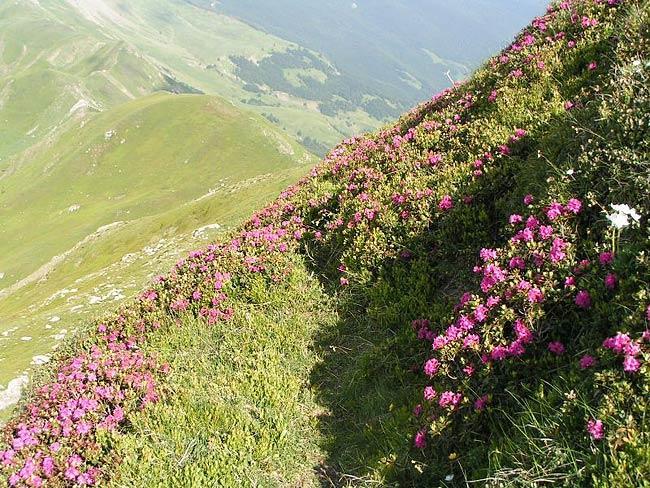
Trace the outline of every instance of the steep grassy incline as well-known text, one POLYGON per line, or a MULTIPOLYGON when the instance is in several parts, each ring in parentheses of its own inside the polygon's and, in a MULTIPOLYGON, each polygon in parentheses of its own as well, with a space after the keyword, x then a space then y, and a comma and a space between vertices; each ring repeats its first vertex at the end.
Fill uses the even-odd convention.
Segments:
POLYGON ((344 141, 315 169, 228 237, 182 258, 167 276, 158 277, 132 302, 94 324, 63 349, 4 431, 1 471, 13 486, 112 484, 116 486, 463 486, 471 482, 489 486, 645 486, 650 470, 647 410, 649 387, 650 264, 648 260, 650 59, 650 5, 647 1, 579 0, 556 3, 468 81, 440 94, 380 132, 344 141))

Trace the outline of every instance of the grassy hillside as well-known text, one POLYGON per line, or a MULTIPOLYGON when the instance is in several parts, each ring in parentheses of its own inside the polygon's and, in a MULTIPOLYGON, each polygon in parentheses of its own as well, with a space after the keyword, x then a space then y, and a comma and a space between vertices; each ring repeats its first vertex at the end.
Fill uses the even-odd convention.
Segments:
MULTIPOLYGON (((247 214, 308 168, 313 156, 261 118, 241 111, 223 100, 211 96, 159 94, 129 102, 102 113, 61 136, 56 143, 20 171, 0 181, 3 197, 0 214, 3 224, 0 230, 0 269, 5 273, 0 298, 2 365, 0 383, 4 384, 24 370, 35 355, 47 354, 63 329, 69 333, 87 314, 96 314, 103 302, 116 302, 140 289, 146 280, 172 264, 179 253, 196 245, 195 230, 214 223, 220 232, 243 219, 247 214), (164 253, 171 254, 155 265, 145 261, 164 253), (140 262, 129 253, 142 253, 140 262)), ((199 239, 215 233, 209 228, 199 239)))
POLYGON ((62 350, 4 431, 3 472, 11 485, 109 483, 115 486, 463 486, 470 482, 491 486, 645 486, 650 466, 647 417, 650 302, 648 250, 648 91, 650 6, 647 1, 579 1, 555 3, 467 82, 437 95, 379 133, 348 139, 331 151, 324 162, 229 236, 188 255, 123 308, 92 324, 62 350))
POLYGON ((3 2, 0 6, 0 119, 3 123, 0 132, 0 178, 14 171, 32 157, 32 151, 22 152, 41 143, 48 143, 67 127, 87 114, 100 111, 130 99, 164 88, 167 84, 160 70, 124 43, 99 32, 90 24, 75 16, 72 10, 60 5, 54 10, 47 10, 32 2, 3 2))
POLYGON ((189 87, 220 96, 259 113, 273 113, 282 120, 280 126, 296 136, 298 131, 321 144, 334 144, 343 135, 378 127, 380 121, 352 108, 340 114, 324 115, 318 109, 318 103, 309 102, 298 97, 273 91, 257 96, 244 88, 255 80, 237 76, 231 57, 261 60, 275 53, 279 54, 300 47, 293 43, 266 33, 228 16, 206 11, 188 3, 169 0, 160 1, 146 0, 128 4, 114 0, 98 0, 91 2, 71 2, 63 7, 59 1, 43 0, 40 9, 31 12, 31 16, 40 17, 43 11, 49 16, 54 15, 62 22, 73 25, 82 24, 101 37, 105 36, 122 42, 160 70, 183 82, 189 87))

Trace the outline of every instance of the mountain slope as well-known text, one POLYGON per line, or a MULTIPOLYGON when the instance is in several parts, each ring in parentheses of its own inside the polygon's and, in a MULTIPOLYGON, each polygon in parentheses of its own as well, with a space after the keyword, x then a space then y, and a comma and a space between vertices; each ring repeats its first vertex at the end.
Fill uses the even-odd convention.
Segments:
POLYGON ((32 152, 20 153, 44 140, 50 141, 66 128, 86 114, 103 110, 121 102, 165 88, 167 84, 160 70, 122 42, 102 35, 62 5, 53 10, 47 10, 35 2, 4 2, 0 7, 0 119, 3 123, 0 135, 0 177, 3 177, 31 158, 32 152))
POLYGON ((562 486, 643 486, 649 469, 647 412, 650 303, 647 223, 650 6, 647 1, 608 2, 574 1, 553 6, 464 84, 439 94, 378 133, 343 141, 320 165, 228 237, 190 254, 127 306, 95 323, 60 355, 4 432, 3 472, 13 485, 32 484, 45 478, 59 484, 94 484, 109 478, 113 485, 205 486, 208 482, 237 486, 351 486, 534 485, 552 481, 562 486))
POLYGON ((254 1, 225 0, 216 3, 205 0, 205 5, 213 3, 215 9, 242 19, 263 30, 325 55, 341 73, 336 79, 327 81, 337 95, 353 100, 356 92, 367 95, 366 100, 358 100, 359 104, 371 113, 385 114, 395 116, 449 84, 446 71, 457 81, 466 78, 477 65, 504 45, 504 40, 509 39, 534 15, 542 12, 546 2, 535 0, 519 1, 513 9, 513 2, 376 1, 370 2, 333 1, 329 2, 284 0, 274 2, 262 11, 254 1))
POLYGON ((157 271, 170 265, 179 251, 195 245, 191 233, 202 226, 214 224, 227 229, 310 165, 313 157, 259 116, 241 111, 223 100, 211 96, 158 94, 126 103, 97 115, 65 133, 50 147, 18 172, 0 181, 3 197, 0 209, 0 268, 4 273, 3 288, 0 292, 0 318, 6 326, 1 344, 3 364, 0 382, 5 383, 23 371, 35 355, 45 354, 58 342, 51 337, 74 328, 84 315, 98 312, 96 305, 130 296, 157 271), (172 252, 170 257, 148 270, 130 272, 133 276, 117 278, 126 271, 106 272, 106 268, 120 264, 128 254, 157 246, 160 238, 170 241, 153 253, 172 252), (51 330, 50 317, 57 317, 58 332, 51 330))

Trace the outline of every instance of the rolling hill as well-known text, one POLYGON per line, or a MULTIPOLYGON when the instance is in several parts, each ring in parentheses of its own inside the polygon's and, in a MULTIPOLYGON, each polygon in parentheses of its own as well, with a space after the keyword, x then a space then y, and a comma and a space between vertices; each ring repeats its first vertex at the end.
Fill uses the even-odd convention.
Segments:
POLYGON ((0 181, 3 197, 0 209, 0 267, 4 275, 0 299, 0 319, 5 327, 0 342, 2 361, 0 384, 20 375, 35 357, 47 354, 66 333, 70 333, 85 316, 99 313, 104 302, 116 303, 135 292, 158 271, 170 265, 182 250, 196 245, 191 233, 205 226, 213 226, 198 234, 199 240, 231 226, 314 163, 313 156, 258 115, 242 111, 222 99, 205 95, 156 94, 118 105, 87 120, 77 121, 77 127, 63 133, 53 144, 17 172, 0 181), (170 254, 155 266, 137 259, 139 253, 148 259, 170 254))

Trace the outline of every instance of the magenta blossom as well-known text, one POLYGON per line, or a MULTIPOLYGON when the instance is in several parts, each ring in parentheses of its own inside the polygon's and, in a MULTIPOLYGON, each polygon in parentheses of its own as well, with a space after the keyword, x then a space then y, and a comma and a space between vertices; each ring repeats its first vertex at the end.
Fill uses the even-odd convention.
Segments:
POLYGON ((567 210, 575 214, 577 214, 581 211, 582 207, 582 202, 577 199, 573 198, 568 201, 566 206, 567 210))
POLYGON ((523 220, 522 216, 517 214, 512 214, 509 218, 509 223, 513 225, 521 223, 523 220))
POLYGON ((414 443, 415 447, 419 449, 423 449, 426 448, 427 443, 426 442, 426 430, 422 429, 417 432, 414 439, 414 443))
POLYGON ((587 422, 587 430, 592 439, 597 440, 601 440, 604 436, 604 428, 603 424, 601 420, 592 419, 587 422))
POLYGON ((579 364, 581 369, 587 369, 592 367, 596 364, 596 360, 593 356, 589 355, 585 355, 580 359, 579 364))
POLYGON ((548 344, 548 350, 553 353, 557 355, 562 355, 565 351, 565 347, 561 342, 557 341, 553 341, 548 344))
POLYGON ((591 297, 588 291, 582 290, 577 293, 575 300, 575 303, 579 308, 584 309, 589 309, 592 305, 591 301, 591 297))
POLYGON ((432 377, 438 372, 440 366, 440 362, 437 359, 433 358, 426 361, 426 362, 423 369, 424 369, 425 374, 431 378, 432 377))
POLYGON ((614 273, 610 273, 605 277, 604 282, 606 288, 610 290, 614 290, 617 286, 618 282, 617 277, 614 273))
POLYGON ((623 363, 624 371, 629 372, 636 372, 640 369, 641 363, 640 361, 633 356, 629 355, 627 355, 624 360, 623 363))
POLYGON ((437 395, 437 392, 431 386, 427 386, 424 390, 424 395, 423 395, 425 400, 430 401, 434 399, 437 395))
POLYGON ((438 403, 440 407, 445 408, 455 409, 459 404, 462 398, 461 393, 455 393, 451 391, 444 391, 441 395, 438 403))
POLYGON ((476 411, 480 411, 484 410, 488 402, 488 397, 489 396, 485 395, 480 397, 474 402, 474 407, 476 411))
POLYGON ((438 205, 439 210, 447 211, 453 208, 453 206, 454 206, 452 197, 449 195, 445 195, 441 200, 438 205))
POLYGON ((528 298, 529 302, 534 303, 540 303, 544 300, 544 296, 542 291, 538 288, 531 288, 528 292, 528 298))
POLYGON ((614 256, 612 252, 601 252, 599 256, 599 260, 600 264, 604 266, 609 265, 613 262, 614 256))

